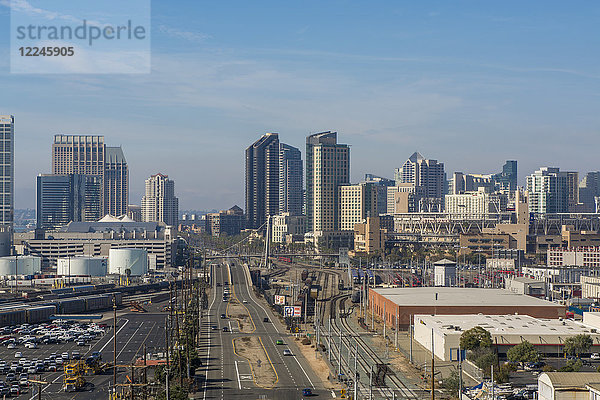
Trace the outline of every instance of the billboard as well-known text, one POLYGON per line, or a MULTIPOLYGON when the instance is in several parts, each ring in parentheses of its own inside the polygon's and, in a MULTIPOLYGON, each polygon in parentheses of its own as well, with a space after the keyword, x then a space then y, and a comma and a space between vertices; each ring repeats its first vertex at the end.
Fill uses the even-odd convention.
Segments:
POLYGON ((301 317, 301 306, 285 306, 284 309, 284 317, 292 317, 297 318, 301 317))
POLYGON ((275 295, 275 304, 278 305, 285 305, 285 296, 281 295, 275 295))

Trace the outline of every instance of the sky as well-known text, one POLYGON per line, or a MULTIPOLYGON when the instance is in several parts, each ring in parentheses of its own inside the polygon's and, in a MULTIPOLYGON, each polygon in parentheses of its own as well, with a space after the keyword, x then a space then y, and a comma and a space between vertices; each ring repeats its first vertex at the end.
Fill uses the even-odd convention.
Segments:
POLYGON ((244 207, 244 149, 266 132, 279 132, 280 140, 304 151, 306 135, 321 131, 337 131, 339 142, 351 145, 351 179, 358 183, 366 172, 388 177, 415 151, 444 163, 446 172, 497 173, 508 158, 519 161, 519 182, 542 165, 581 172, 600 170, 597 147, 600 143, 600 37, 599 33, 600 3, 552 1, 326 1, 283 2, 279 1, 153 1, 151 15, 151 72, 147 74, 10 74, 9 0, 0 0, 0 114, 15 115, 15 208, 35 208, 35 175, 50 172, 51 142, 54 134, 102 134, 107 145, 122 146, 130 169, 130 203, 139 205, 146 178, 155 173, 168 174, 174 181, 181 209, 226 209, 235 204, 244 207))

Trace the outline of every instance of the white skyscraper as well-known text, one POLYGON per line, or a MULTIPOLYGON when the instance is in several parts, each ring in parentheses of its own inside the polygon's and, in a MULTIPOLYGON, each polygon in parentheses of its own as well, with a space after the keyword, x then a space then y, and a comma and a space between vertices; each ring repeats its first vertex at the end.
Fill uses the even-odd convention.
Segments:
POLYGON ((141 203, 142 219, 145 222, 163 222, 168 225, 175 226, 178 224, 178 199, 174 194, 174 181, 170 180, 167 175, 157 174, 152 176, 145 181, 145 194, 142 199, 141 203))
POLYGON ((559 168, 549 167, 543 167, 526 177, 528 195, 529 197, 529 212, 542 214, 551 213, 564 213, 568 212, 569 200, 568 172, 559 171, 559 168))
POLYGON ((0 115, 0 206, 0 225, 9 227, 12 227, 14 210, 14 116, 8 115, 0 115))

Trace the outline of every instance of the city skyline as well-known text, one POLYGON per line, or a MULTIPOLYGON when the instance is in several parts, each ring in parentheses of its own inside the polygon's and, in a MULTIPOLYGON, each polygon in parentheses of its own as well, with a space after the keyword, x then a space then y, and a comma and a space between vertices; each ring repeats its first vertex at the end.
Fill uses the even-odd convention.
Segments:
MULTIPOLYGON (((506 160, 519 160, 519 186, 524 186, 525 176, 546 165, 584 174, 599 169, 594 150, 598 144, 599 109, 598 38, 588 33, 595 31, 599 6, 593 3, 574 8, 556 1, 533 3, 526 10, 516 0, 492 5, 466 1, 461 8, 441 2, 402 4, 381 1, 377 5, 309 2, 286 9, 266 6, 182 3, 181 8, 159 3, 153 5, 153 65, 151 75, 92 75, 68 76, 8 74, 8 57, 0 57, 1 113, 15 115, 15 208, 34 208, 36 174, 49 171, 48 141, 55 133, 104 135, 110 143, 125 148, 130 169, 130 202, 137 203, 143 194, 145 176, 159 169, 178 182, 182 209, 221 209, 244 203, 243 149, 246 143, 265 132, 279 132, 284 142, 302 149, 305 137, 314 132, 337 131, 342 141, 354 147, 350 182, 358 182, 366 172, 390 178, 395 168, 416 150, 445 164, 446 170, 473 173, 493 171, 506 160), (217 164, 219 174, 190 174, 189 170, 210 170, 217 164)), ((4 0, 0 5, 0 26, 9 28, 9 11, 4 0)), ((0 54, 8 54, 8 35, 0 35, 0 54)))

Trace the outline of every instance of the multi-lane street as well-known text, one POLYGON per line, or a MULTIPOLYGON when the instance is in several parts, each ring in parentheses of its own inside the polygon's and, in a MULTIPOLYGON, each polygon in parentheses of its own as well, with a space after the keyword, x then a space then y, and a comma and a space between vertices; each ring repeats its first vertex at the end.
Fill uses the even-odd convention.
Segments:
POLYGON ((201 390, 203 399, 249 398, 254 399, 260 398, 267 399, 301 398, 303 388, 310 388, 317 394, 328 397, 332 395, 326 392, 304 358, 291 337, 270 310, 257 299, 251 289, 246 268, 236 262, 225 263, 213 267, 212 275, 213 294, 210 299, 208 312, 203 320, 201 352, 201 356, 204 362, 203 373, 206 377, 201 390), (274 368, 277 379, 273 387, 268 387, 258 380, 247 359, 237 355, 234 351, 233 339, 246 336, 260 337, 270 363, 259 368, 274 368), (255 329, 252 333, 241 333, 235 322, 228 318, 222 319, 220 314, 227 314, 228 302, 222 300, 226 283, 229 283, 231 295, 247 309, 255 329), (290 350, 292 355, 284 355, 284 350, 290 350), (223 332, 223 326, 227 326, 230 332, 223 332), (285 345, 277 345, 277 340, 282 340, 285 345))

